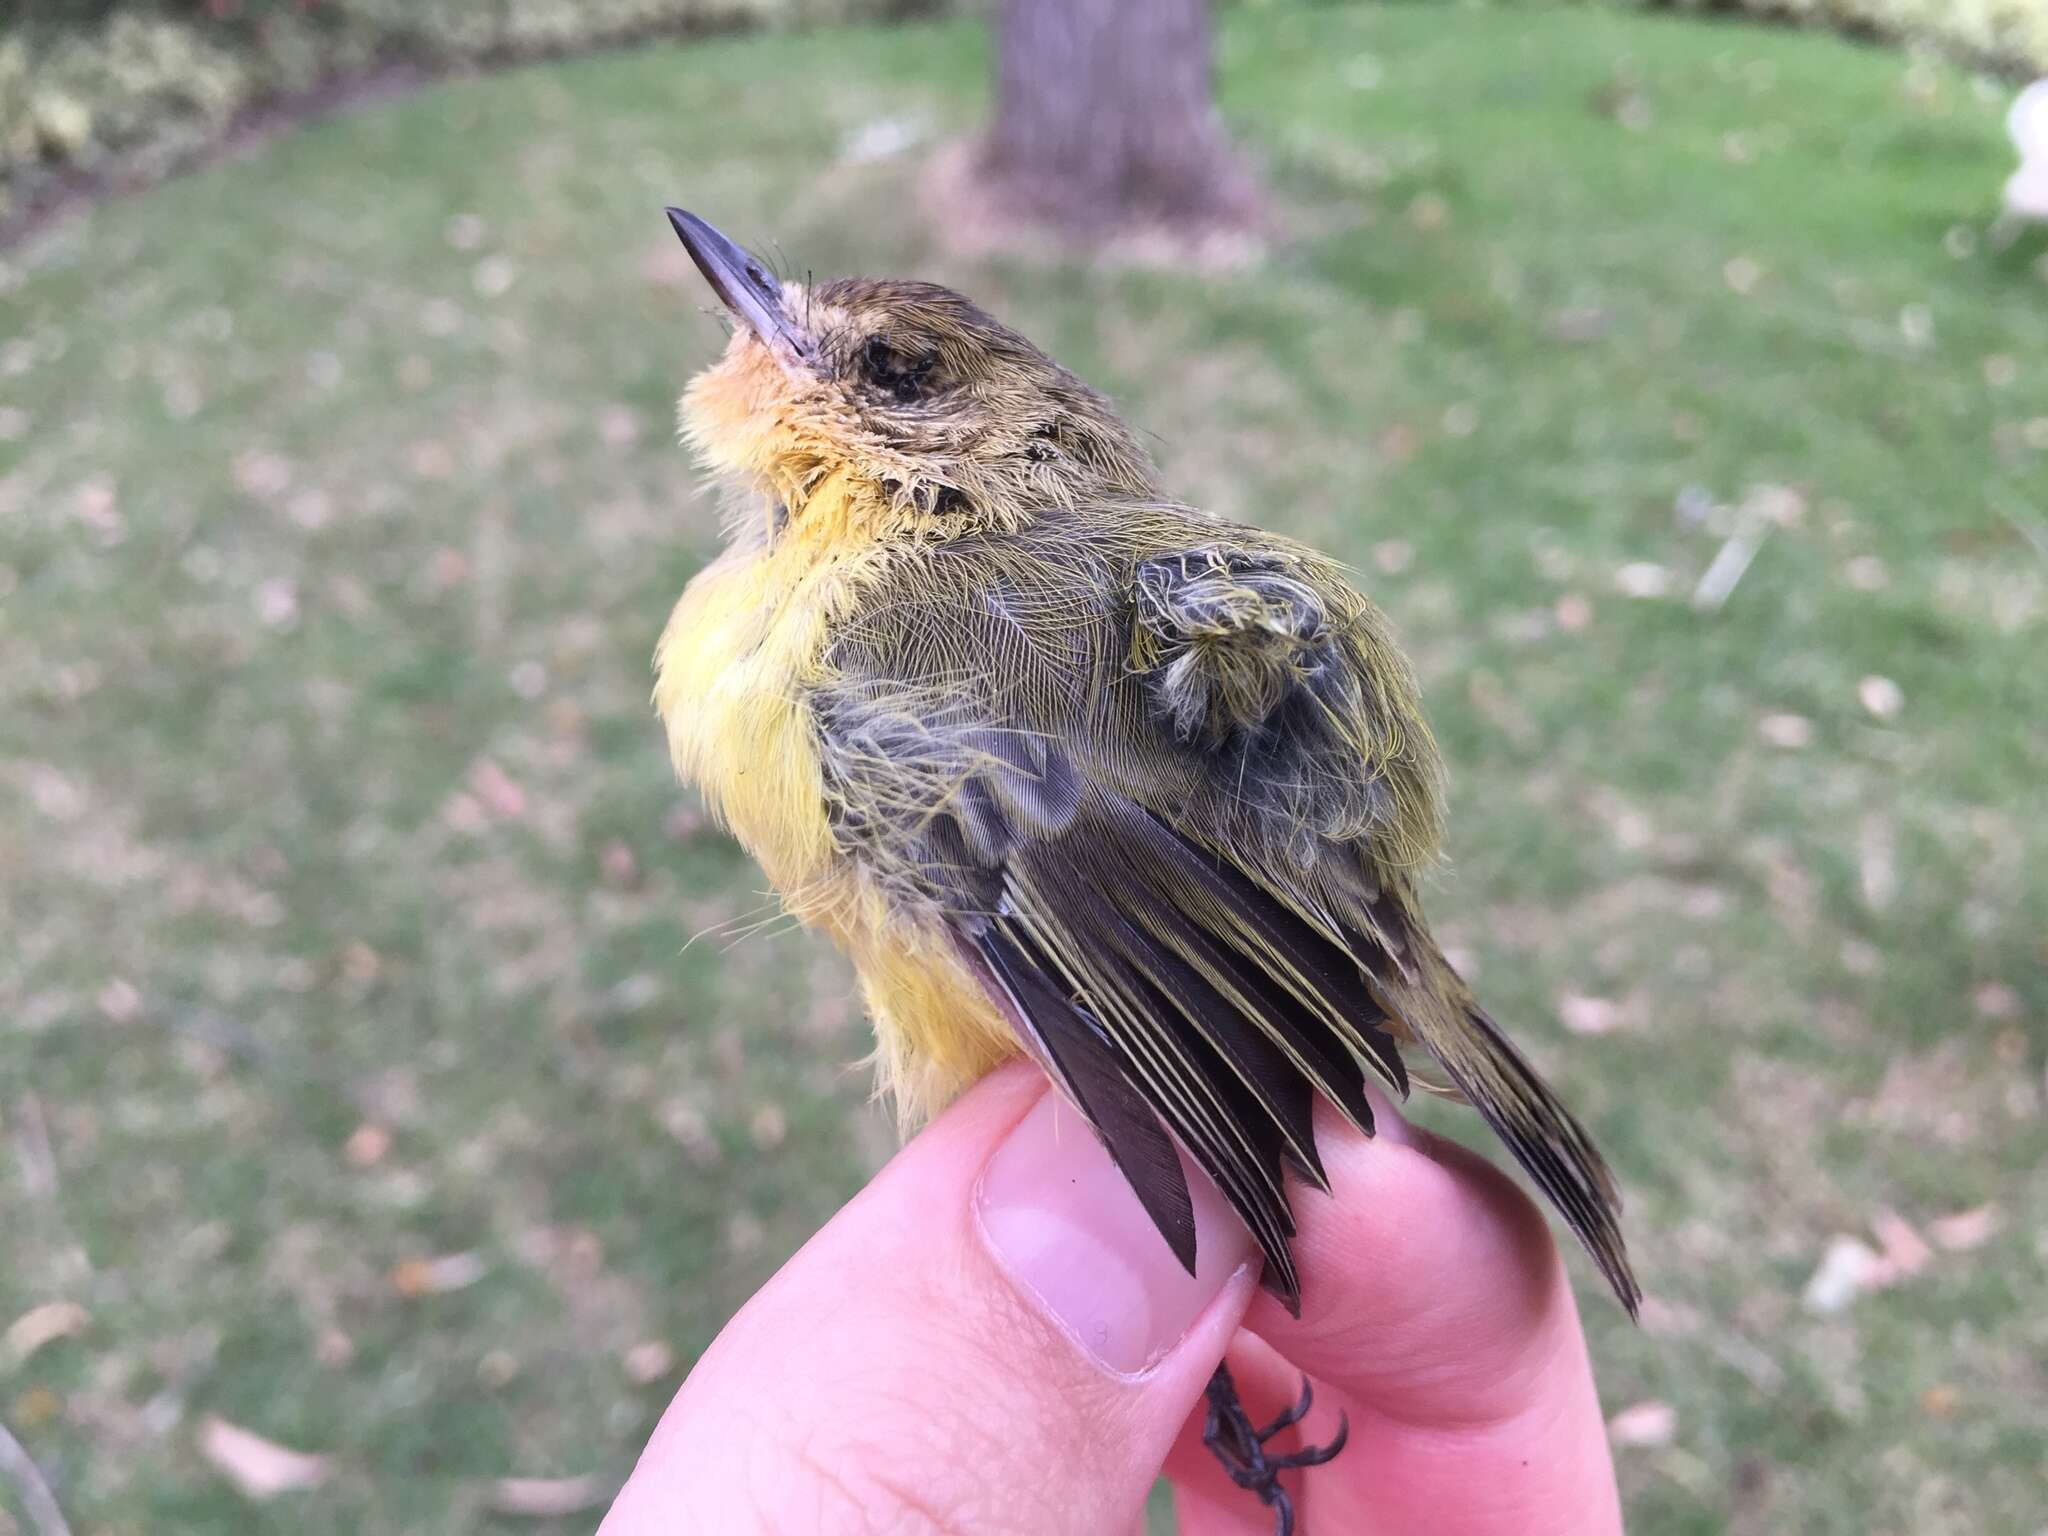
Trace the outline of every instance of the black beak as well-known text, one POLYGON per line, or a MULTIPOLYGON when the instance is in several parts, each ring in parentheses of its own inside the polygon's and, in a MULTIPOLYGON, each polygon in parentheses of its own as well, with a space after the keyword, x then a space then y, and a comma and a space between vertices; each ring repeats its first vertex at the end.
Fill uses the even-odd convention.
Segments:
POLYGON ((683 245, 724 306, 772 350, 784 350, 801 357, 808 351, 808 338, 784 313, 779 285, 761 261, 705 221, 679 208, 667 207, 666 214, 683 245))

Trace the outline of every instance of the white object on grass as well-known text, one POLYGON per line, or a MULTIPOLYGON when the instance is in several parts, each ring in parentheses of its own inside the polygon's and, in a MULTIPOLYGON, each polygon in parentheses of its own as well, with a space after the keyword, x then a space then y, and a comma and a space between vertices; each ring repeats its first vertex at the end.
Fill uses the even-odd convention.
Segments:
POLYGON ((2021 166, 2007 182, 2004 191, 2006 217, 2048 222, 2048 78, 2029 85, 2016 100, 2007 119, 2008 131, 2021 157, 2021 166))

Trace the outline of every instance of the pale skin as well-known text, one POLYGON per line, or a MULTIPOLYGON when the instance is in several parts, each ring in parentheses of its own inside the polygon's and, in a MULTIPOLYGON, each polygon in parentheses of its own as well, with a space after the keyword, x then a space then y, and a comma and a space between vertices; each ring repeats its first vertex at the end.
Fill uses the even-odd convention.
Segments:
MULTIPOLYGON (((1332 1463, 1285 1479, 1307 1535, 1606 1536, 1623 1528, 1603 1421, 1573 1296, 1543 1218, 1510 1180, 1475 1155, 1409 1126, 1382 1100, 1373 1141, 1319 1111, 1317 1132, 1334 1193, 1296 1192, 1304 1307, 1298 1321, 1258 1288, 1250 1241, 1209 1187, 1196 1181, 1201 1258, 1194 1278, 1181 1273, 1093 1137, 1030 1065, 1013 1064, 970 1091, 914 1140, 741 1310, 690 1373, 605 1522, 602 1536, 681 1532, 958 1533, 1071 1536, 1143 1531, 1143 1502, 1161 1472, 1172 1481, 1183 1536, 1268 1536, 1274 1516, 1230 1482, 1200 1442, 1202 1388, 1225 1350, 1252 1417, 1265 1421, 1294 1399, 1304 1372, 1317 1384, 1305 1442, 1326 1441, 1346 1415, 1351 1443, 1332 1463)), ((1290 1430, 1273 1443, 1281 1451, 1306 1443, 1290 1430)))

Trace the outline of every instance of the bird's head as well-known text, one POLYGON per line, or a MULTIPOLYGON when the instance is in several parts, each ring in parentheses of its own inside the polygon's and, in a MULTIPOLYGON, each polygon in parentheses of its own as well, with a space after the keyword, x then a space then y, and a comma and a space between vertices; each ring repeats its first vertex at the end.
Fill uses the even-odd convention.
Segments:
POLYGON ((1106 399, 1019 335, 949 288, 913 281, 842 279, 809 286, 777 280, 760 260, 690 213, 667 211, 677 234, 736 325, 724 356, 690 382, 680 404, 685 434, 710 468, 761 494, 795 526, 812 510, 862 519, 874 535, 931 538, 1015 525, 1035 509, 1088 497, 1155 495, 1153 466, 1106 399))

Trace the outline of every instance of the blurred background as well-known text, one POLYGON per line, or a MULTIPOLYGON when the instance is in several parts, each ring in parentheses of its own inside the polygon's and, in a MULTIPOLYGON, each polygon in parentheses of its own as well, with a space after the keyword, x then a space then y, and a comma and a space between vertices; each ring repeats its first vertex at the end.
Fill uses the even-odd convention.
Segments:
POLYGON ((880 0, 217 0, 204 5, 12 4, 0 26, 0 1532, 588 1530, 689 1364, 739 1303, 891 1152, 847 971, 819 940, 779 931, 755 870, 674 785, 648 704, 650 650, 677 592, 716 546, 714 508, 673 436, 673 396, 722 338, 661 205, 682 202, 795 272, 919 275, 964 288, 1119 400, 1188 499, 1322 543, 1354 566, 1412 648, 1455 779, 1450 859, 1431 896, 1440 931, 1617 1165, 1649 1301, 1633 1329, 1573 1256, 1635 1531, 2017 1534, 2042 1530, 2048 1423, 2048 232, 2029 222, 2005 119, 2021 82, 2048 69, 2048 3, 1781 2, 1703 16, 1655 6, 1237 3, 1018 0, 1004 11, 880 0))

